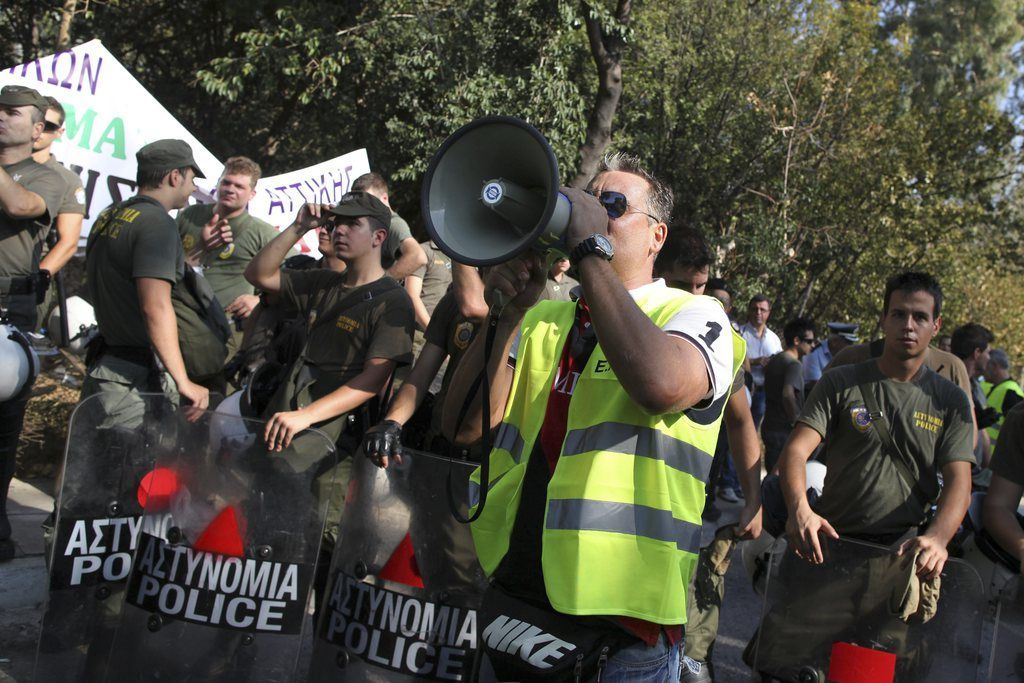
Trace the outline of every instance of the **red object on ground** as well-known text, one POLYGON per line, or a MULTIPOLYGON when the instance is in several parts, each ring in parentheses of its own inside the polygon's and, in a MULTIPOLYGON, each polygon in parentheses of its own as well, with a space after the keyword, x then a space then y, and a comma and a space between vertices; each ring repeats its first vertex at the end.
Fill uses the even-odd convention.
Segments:
POLYGON ((393 552, 391 556, 379 573, 379 578, 400 583, 417 588, 425 588, 415 557, 410 535, 408 532, 393 552))
POLYGON ((244 556, 244 546, 239 518, 233 506, 228 506, 222 510, 200 535, 193 546, 195 550, 229 556, 240 557, 244 556))
POLYGON ((897 658, 895 654, 842 642, 833 643, 828 675, 828 680, 837 683, 893 683, 897 658))
POLYGON ((172 498, 177 494, 181 487, 181 483, 175 471, 168 468, 156 468, 142 477, 137 490, 137 498, 141 507, 149 512, 162 511, 168 507, 172 498))

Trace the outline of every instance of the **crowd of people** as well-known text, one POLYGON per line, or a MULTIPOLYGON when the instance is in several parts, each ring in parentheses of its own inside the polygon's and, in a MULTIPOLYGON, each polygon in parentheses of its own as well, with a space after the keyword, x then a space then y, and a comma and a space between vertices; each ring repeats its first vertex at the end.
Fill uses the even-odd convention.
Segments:
MULTIPOLYGON (((987 491, 984 520, 994 541, 1018 564, 1024 549, 1024 533, 1015 514, 1024 486, 1024 392, 1014 379, 1015 364, 984 326, 971 322, 956 329, 941 350, 943 288, 931 274, 907 271, 878 284, 881 338, 862 344, 857 324, 793 318, 772 332, 772 299, 760 292, 749 298, 742 324, 728 283, 713 275, 714 256, 698 230, 672 224, 673 192, 629 154, 608 156, 586 190, 562 189, 572 204, 564 252, 551 260, 535 252, 483 270, 455 262, 431 241, 417 243, 408 224, 391 208, 388 184, 378 172, 360 176, 336 205, 305 204, 280 232, 246 211, 262 171, 243 155, 226 160, 212 204, 188 204, 201 173, 186 142, 160 139, 138 150, 137 193, 102 211, 90 230, 85 252, 86 290, 100 333, 89 345, 82 399, 98 396, 113 420, 128 428, 142 420, 124 396, 158 392, 195 409, 212 408, 211 398, 243 390, 247 416, 261 420, 266 449, 304 459, 302 431, 315 426, 340 446, 330 509, 339 509, 351 457, 361 452, 382 468, 401 458, 403 446, 485 462, 474 483, 488 495, 471 524, 478 560, 491 581, 481 607, 482 631, 491 619, 514 617, 568 643, 586 642, 572 657, 537 658, 488 646, 489 664, 500 680, 526 680, 555 671, 572 680, 711 680, 711 656, 724 596, 724 570, 738 542, 768 534, 787 537, 799 558, 820 565, 826 540, 842 536, 888 546, 914 559, 920 581, 938 577, 973 491, 987 491), (720 527, 711 545, 701 546, 701 529, 722 515, 720 500, 740 507, 737 522, 720 527), (823 489, 809 492, 805 471, 811 459, 828 467, 823 489), (299 255, 295 247, 310 230, 318 234, 320 258, 299 255)), ((77 249, 84 210, 81 180, 58 164, 49 147, 64 130, 61 104, 26 87, 6 86, 0 95, 0 296, 6 321, 25 333, 39 328, 54 300, 51 282, 77 249)), ((14 554, 6 498, 30 387, 0 404, 0 558, 14 554)), ((769 613, 761 627, 761 650, 784 652, 795 641, 784 615, 769 613)), ((820 631, 837 634, 843 625, 822 617, 820 631)))

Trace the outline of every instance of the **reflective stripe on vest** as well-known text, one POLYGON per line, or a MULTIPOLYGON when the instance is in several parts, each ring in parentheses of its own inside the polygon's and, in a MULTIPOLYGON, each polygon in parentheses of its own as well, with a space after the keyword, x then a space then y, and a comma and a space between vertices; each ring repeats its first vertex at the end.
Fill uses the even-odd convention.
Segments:
POLYGON ((692 553, 698 552, 700 547, 701 526, 676 519, 671 512, 641 505, 582 499, 549 499, 545 528, 558 530, 601 531, 624 534, 672 543, 680 550, 692 553))
POLYGON ((688 443, 649 427, 642 427, 629 424, 606 422, 584 429, 573 430, 567 434, 563 445, 562 458, 592 451, 601 451, 631 455, 658 460, 675 469, 689 474, 706 484, 712 461, 705 452, 688 443))

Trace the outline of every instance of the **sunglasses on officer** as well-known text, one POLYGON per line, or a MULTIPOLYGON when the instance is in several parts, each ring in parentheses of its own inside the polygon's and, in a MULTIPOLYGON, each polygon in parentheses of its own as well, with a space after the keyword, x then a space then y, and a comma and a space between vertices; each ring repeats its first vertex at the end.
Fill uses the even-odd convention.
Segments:
POLYGON ((44 119, 44 131, 51 133, 56 132, 61 128, 61 124, 44 119))
POLYGON ((597 198, 600 203, 604 207, 609 218, 616 219, 629 212, 633 212, 640 213, 650 218, 656 222, 661 222, 656 217, 644 211, 629 206, 626 196, 619 192, 606 190, 599 193, 587 189, 587 193, 597 198))

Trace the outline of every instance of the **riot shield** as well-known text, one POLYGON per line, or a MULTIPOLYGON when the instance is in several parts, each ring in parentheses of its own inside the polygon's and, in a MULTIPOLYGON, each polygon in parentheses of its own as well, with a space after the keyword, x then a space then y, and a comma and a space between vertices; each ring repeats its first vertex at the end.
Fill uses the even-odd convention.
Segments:
POLYGON ((981 663, 981 634, 986 605, 983 585, 976 571, 966 563, 952 558, 945 563, 937 598, 928 587, 910 580, 914 573, 913 556, 897 556, 894 549, 848 539, 824 541, 825 563, 816 566, 798 557, 781 542, 775 551, 785 553, 769 573, 762 620, 751 646, 754 671, 784 681, 851 683, 855 681, 976 681, 981 663))
POLYGON ((321 432, 312 429, 298 434, 289 448, 277 454, 267 451, 262 436, 264 424, 224 413, 192 411, 178 421, 174 448, 157 452, 152 471, 140 493, 145 509, 106 677, 112 681, 288 681, 294 676, 304 632, 313 624, 306 612, 324 525, 327 501, 317 496, 313 481, 335 464, 335 445, 321 432))
POLYGON ((50 681, 102 680, 121 606, 132 555, 140 531, 142 507, 139 501, 139 487, 158 453, 174 447, 179 420, 176 410, 162 394, 126 394, 117 398, 96 394, 77 405, 70 420, 63 467, 60 476, 50 565, 49 588, 38 647, 34 680, 43 683, 50 681))
POLYGON ((485 584, 468 526, 458 523, 451 513, 446 492, 449 475, 460 512, 466 515, 469 477, 476 465, 405 449, 401 463, 392 463, 385 471, 374 466, 360 451, 355 454, 346 504, 324 596, 318 596, 319 612, 310 677, 312 681, 352 681, 471 680, 478 640, 477 611, 485 584))
POLYGON ((1017 681, 1024 680, 1024 591, 1020 590, 1019 577, 1015 577, 998 597, 994 632, 992 638, 991 654, 986 681, 1017 681))

